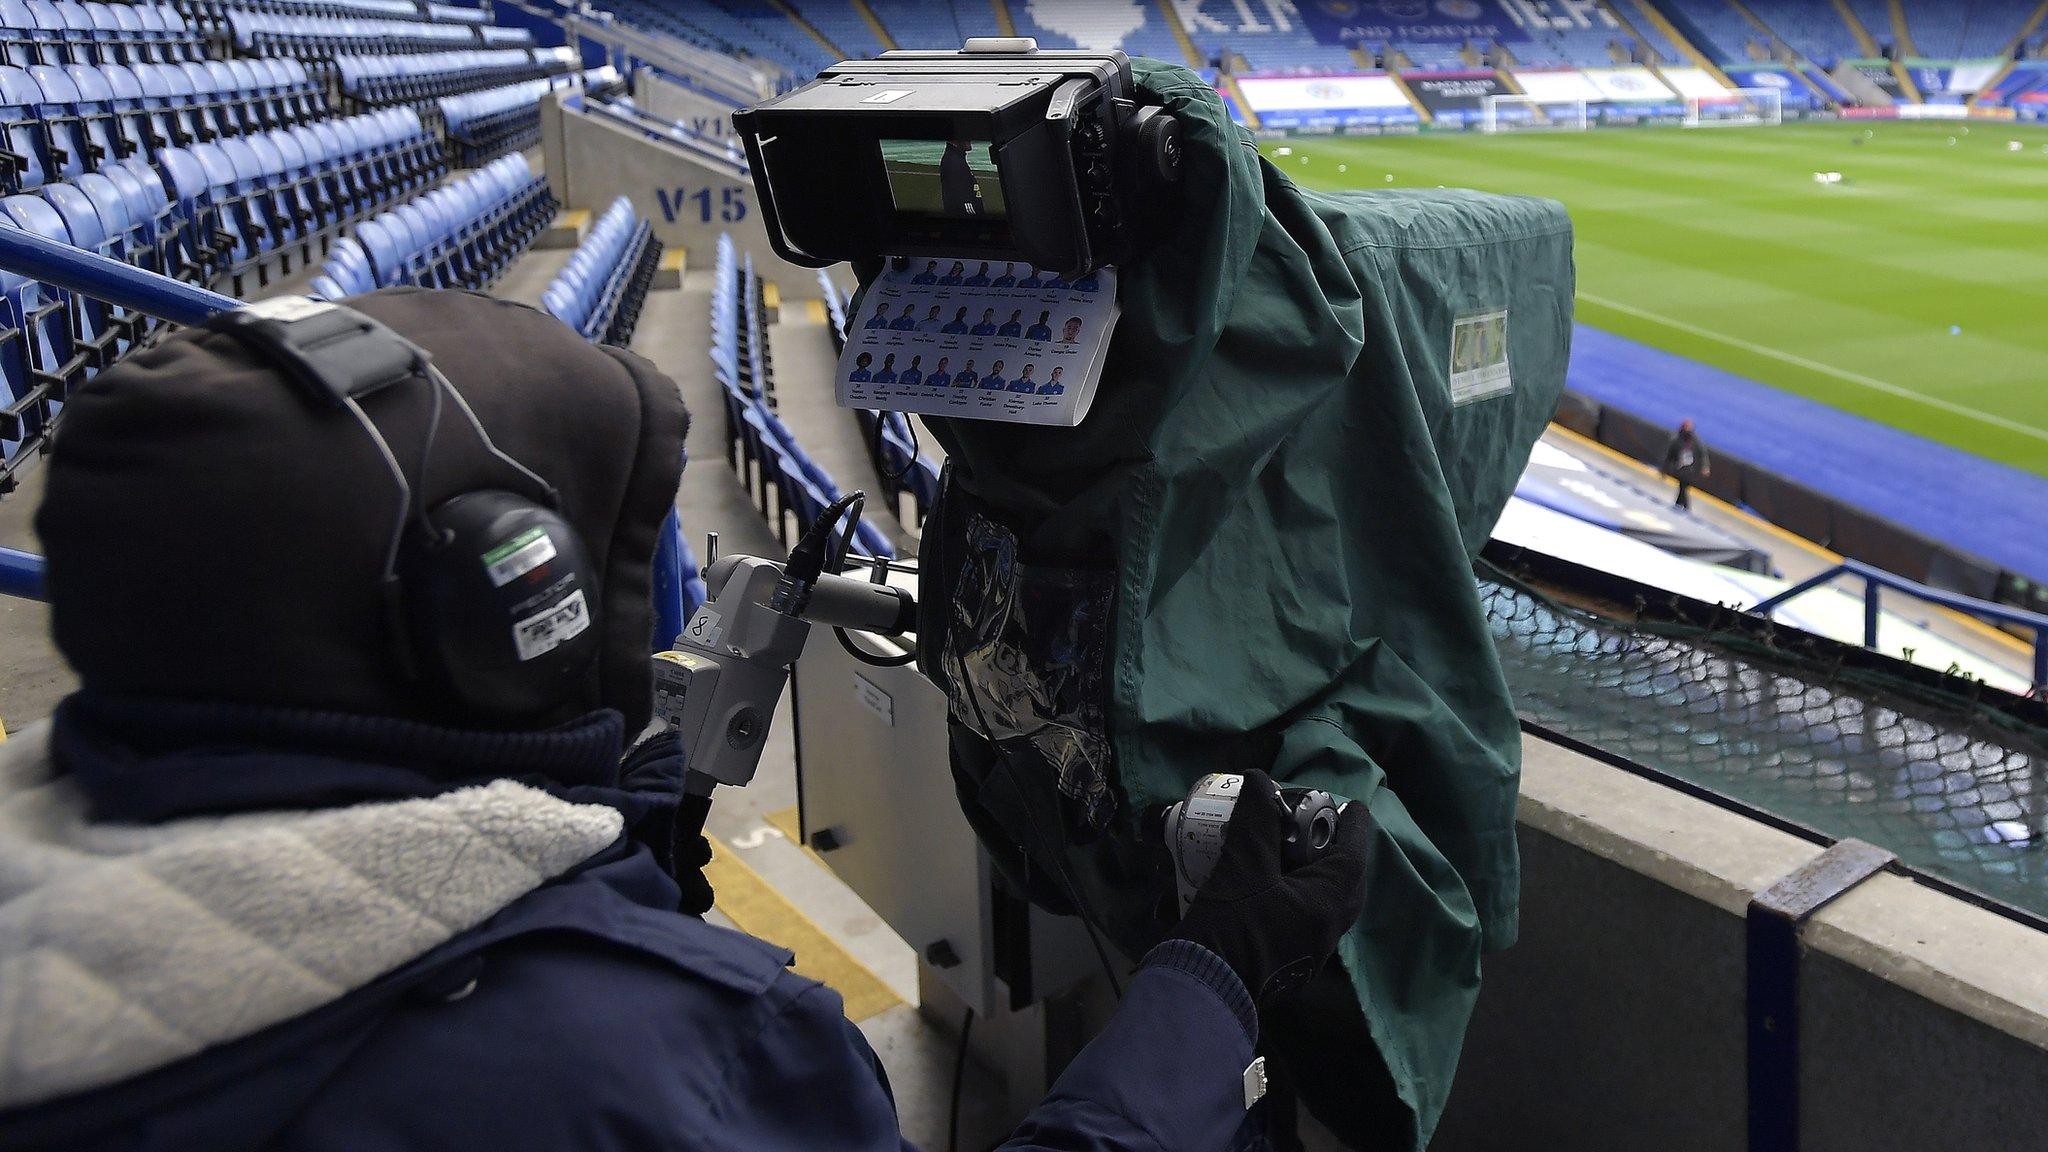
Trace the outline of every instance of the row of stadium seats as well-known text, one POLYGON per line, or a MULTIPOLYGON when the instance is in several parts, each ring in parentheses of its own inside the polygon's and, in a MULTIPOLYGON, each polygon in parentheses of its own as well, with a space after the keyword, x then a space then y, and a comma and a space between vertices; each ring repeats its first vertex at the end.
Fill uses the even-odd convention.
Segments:
POLYGON ((393 20, 365 20, 268 14, 236 10, 228 13, 226 21, 235 49, 251 55, 282 55, 318 61, 338 55, 481 47, 532 46, 532 34, 526 30, 484 25, 446 24, 393 20))
POLYGON ((615 68, 607 67, 511 84, 440 98, 436 105, 450 141, 456 151, 456 163, 472 167, 484 158, 531 146, 539 140, 539 99, 552 90, 581 86, 594 88, 617 84, 620 79, 615 68))
MULTIPOLYGON (((0 215, 16 227, 189 282, 210 286, 230 278, 237 294, 252 271, 260 283, 273 263, 287 270, 293 253, 310 254, 352 223, 435 181, 445 169, 437 140, 410 109, 389 110, 159 150, 152 161, 139 155, 103 163, 98 170, 0 200, 0 215)), ((5 490, 18 466, 43 443, 71 392, 151 333, 153 323, 95 300, 16 275, 0 273, 0 490, 5 490)))
POLYGON ((524 157, 514 153, 356 226, 354 236, 334 241, 320 275, 311 281, 313 294, 332 300, 399 285, 484 290, 491 286, 552 220, 556 204, 545 179, 532 173, 524 157))
POLYGON ((627 198, 621 195, 610 205, 541 297, 543 308, 590 340, 625 346, 629 343, 661 256, 663 244, 652 236, 651 223, 638 217, 627 198))
POLYGON ((184 8, 197 20, 224 23, 229 13, 238 11, 267 14, 345 18, 376 18, 444 23, 480 24, 488 22, 489 16, 483 10, 417 0, 182 0, 184 8))
MULTIPOLYGON (((711 314, 711 361, 725 401, 727 457, 783 544, 788 545, 792 528, 801 533, 842 495, 835 480, 807 454, 773 408, 772 359, 768 354, 761 285, 750 255, 741 262, 729 237, 722 235, 717 248, 711 314)), ((866 555, 894 557, 893 544, 871 521, 863 519, 857 529, 853 547, 866 555)))
POLYGON ((323 87, 296 61, 240 60, 167 64, 37 65, 25 69, 0 64, 0 191, 30 191, 48 180, 75 177, 105 160, 313 122, 329 114, 323 87))
POLYGON ((272 258, 288 273, 294 251, 306 262, 347 224, 365 218, 439 179, 447 169, 439 142, 410 109, 397 108, 181 149, 165 149, 157 159, 175 200, 198 225, 195 239, 206 242, 192 254, 200 262, 198 282, 211 283, 226 275, 238 296, 252 273, 257 283, 268 283, 272 258))
POLYGON ((547 49, 502 49, 386 55, 352 55, 335 57, 334 66, 341 90, 361 102, 375 104, 422 101, 497 85, 559 74, 579 67, 581 58, 574 48, 561 46, 547 49))
POLYGON ((78 2, 74 0, 0 0, 0 51, 9 63, 24 67, 36 63, 52 64, 192 60, 203 58, 203 37, 169 4, 78 2))

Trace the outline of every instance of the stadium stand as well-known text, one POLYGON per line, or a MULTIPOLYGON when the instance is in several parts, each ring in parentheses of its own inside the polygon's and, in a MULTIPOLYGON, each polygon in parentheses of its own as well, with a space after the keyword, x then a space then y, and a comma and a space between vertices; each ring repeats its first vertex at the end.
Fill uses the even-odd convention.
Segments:
POLYGON ((1910 36, 1919 56, 1936 59, 1965 59, 2003 57, 2008 53, 2017 35, 2039 5, 2028 0, 1952 0, 1948 3, 1917 4, 1906 7, 1910 36))
POLYGON ((747 17, 711 4, 683 7, 647 0, 604 0, 603 8, 637 26, 706 50, 742 59, 759 59, 790 75, 807 77, 833 63, 823 45, 806 35, 779 12, 762 4, 747 17))
POLYGON ((651 224, 637 216, 627 198, 619 197, 601 216, 556 279, 542 294, 543 308, 590 340, 624 346, 629 343, 664 247, 652 235, 651 224))
POLYGON ((337 56, 335 66, 340 90, 361 104, 370 106, 398 103, 417 103, 512 82, 543 78, 578 69, 581 60, 575 50, 565 46, 551 49, 496 49, 427 54, 337 56))
POLYGON ((796 8, 798 15, 829 42, 842 58, 871 58, 886 49, 867 19, 855 9, 851 0, 807 0, 796 8))
MULTIPOLYGON (((1253 13, 1253 9, 1225 0, 1172 0, 1180 22, 1204 61, 1222 60, 1231 71, 1357 71, 1361 65, 1346 47, 1319 42, 1306 27, 1276 11, 1268 10, 1274 17, 1270 22, 1253 13)), ((1462 61, 1445 66, 1462 66, 1462 61)))
POLYGON ((1008 6, 1019 35, 1036 36, 1042 45, 1064 49, 1082 48, 1092 50, 1119 49, 1127 53, 1184 63, 1185 55, 1156 3, 1094 3, 1087 0, 1025 0, 1008 6))
POLYGON ((616 87, 621 80, 616 70, 609 65, 579 73, 522 82, 439 99, 436 106, 460 165, 471 166, 483 159, 539 142, 539 99, 552 90, 576 87, 601 91, 616 87))
POLYGON ((929 0, 868 0, 868 5, 900 48, 951 48, 973 37, 999 35, 1001 31, 993 10, 988 3, 965 0, 958 2, 936 3, 929 0))
POLYGON ((354 237, 337 240, 311 290, 328 300, 398 285, 487 289, 546 226, 557 206, 544 178, 532 174, 522 156, 508 155, 356 227, 354 237))

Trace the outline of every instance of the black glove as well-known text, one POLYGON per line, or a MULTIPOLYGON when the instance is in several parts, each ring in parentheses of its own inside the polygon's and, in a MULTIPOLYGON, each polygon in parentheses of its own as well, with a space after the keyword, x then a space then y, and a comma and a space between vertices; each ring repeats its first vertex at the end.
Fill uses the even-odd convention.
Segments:
POLYGON ((701 870, 712 861, 712 850, 709 840, 701 834, 692 839, 684 838, 673 843, 672 875, 681 890, 678 910, 700 918, 714 906, 714 892, 701 870))
POLYGON ((1330 844, 1319 857, 1290 872, 1283 871, 1282 848, 1289 817, 1275 782, 1265 772, 1248 771, 1229 824, 1220 860, 1169 937, 1188 939, 1222 958, 1240 978, 1255 1002, 1308 980, 1335 951, 1339 938, 1363 915, 1369 887, 1369 834, 1372 822, 1365 803, 1351 802, 1342 809, 1330 844))

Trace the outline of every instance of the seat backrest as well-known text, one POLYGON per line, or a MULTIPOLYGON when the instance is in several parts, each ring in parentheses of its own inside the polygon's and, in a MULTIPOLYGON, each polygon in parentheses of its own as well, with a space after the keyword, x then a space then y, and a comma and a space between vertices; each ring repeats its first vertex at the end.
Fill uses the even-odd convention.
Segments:
POLYGON ((194 151, 176 147, 160 149, 155 160, 160 167, 169 195, 181 205, 189 205, 207 195, 213 184, 203 164, 194 151))
MULTIPOLYGON (((107 86, 109 98, 115 107, 130 110, 140 107, 143 99, 143 90, 137 76, 128 66, 120 64, 104 64, 99 66, 98 72, 107 86)), ((82 65, 72 65, 72 69, 86 68, 82 65)), ((74 83, 79 79, 74 75, 74 83)))
MULTIPOLYGON (((54 183, 44 187, 40 193, 58 213, 74 246, 91 251, 103 251, 114 229, 101 216, 97 206, 89 196, 78 187, 67 183, 54 183)), ((127 224, 124 210, 117 223, 123 231, 127 224)))
POLYGON ((209 143, 196 143, 188 151, 196 158, 203 169, 208 186, 214 192, 235 192, 239 183, 236 166, 231 158, 224 152, 219 144, 209 143))
POLYGON ((217 84, 213 73, 200 63, 191 61, 181 61, 174 66, 186 78, 187 90, 191 95, 200 98, 208 98, 217 94, 217 84))
POLYGON ((94 111, 109 108, 114 98, 114 90, 98 67, 80 64, 71 64, 63 67, 62 71, 74 94, 75 101, 83 108, 90 106, 94 111))
POLYGON ((130 198, 111 174, 119 169, 111 169, 106 173, 87 173, 76 180, 77 187, 91 203, 109 237, 117 240, 132 237, 141 222, 132 211, 130 198))
POLYGON ((318 299, 332 301, 339 300, 350 294, 328 275, 320 274, 313 277, 309 284, 310 293, 318 299))
POLYGON ((46 238, 71 243, 69 231, 62 217, 50 203, 38 196, 22 194, 0 199, 0 214, 4 214, 15 226, 46 238))
POLYGON ((80 98, 78 90, 61 66, 38 64, 28 70, 42 94, 42 102, 46 107, 61 108, 67 111, 77 108, 80 98))
POLYGON ((375 281, 380 287, 398 283, 406 260, 400 241, 385 224, 385 217, 381 216, 375 220, 362 222, 356 226, 355 237, 369 260, 375 281))
POLYGON ((216 146, 226 158, 232 169, 238 191, 246 191, 258 185, 265 173, 261 158, 246 139, 235 137, 222 139, 216 146))

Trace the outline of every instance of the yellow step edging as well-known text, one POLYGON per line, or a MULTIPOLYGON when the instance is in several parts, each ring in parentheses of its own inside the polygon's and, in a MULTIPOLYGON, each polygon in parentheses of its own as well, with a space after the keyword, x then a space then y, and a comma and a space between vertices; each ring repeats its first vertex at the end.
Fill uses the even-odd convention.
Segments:
POLYGON ((794 972, 826 985, 842 997, 846 1019, 857 1023, 903 1003, 902 998, 771 886, 729 846, 711 838, 713 860, 703 870, 715 893, 715 908, 742 931, 795 952, 794 972))
POLYGON ((687 251, 679 247, 669 249, 663 253, 660 262, 660 267, 666 270, 671 269, 680 272, 687 270, 687 251))
POLYGON ((865 0, 849 0, 858 15, 862 17, 883 47, 885 51, 897 50, 898 44, 880 19, 865 0))
POLYGON ((1849 29, 1868 59, 1875 59, 1883 54, 1865 25, 1845 0, 1832 0, 1832 5, 1849 29))
POLYGON ((768 2, 804 32, 814 39, 831 53, 835 60, 845 60, 849 57, 817 28, 813 25, 785 0, 768 0, 768 2))
POLYGON ((1889 0, 1890 15, 1895 38, 1896 55, 1903 58, 1918 58, 1921 54, 1912 38, 1907 17, 1901 0, 1889 0))
MULTIPOLYGON (((1653 25, 1657 31, 1690 60, 1693 66, 1706 72, 1716 80, 1731 89, 1738 87, 1715 62, 1685 36, 1660 12, 1647 0, 1634 0, 1637 8, 1645 19, 1653 25)), ((1625 26, 1630 26, 1627 18, 1623 16, 1617 6, 1615 10, 1625 26)))
POLYGON ((1155 7, 1182 50, 1189 67, 1198 71, 1206 66, 1206 62, 1173 7, 1171 0, 1155 0, 1155 7))
POLYGON ((1018 35, 1015 23, 1005 0, 988 0, 995 15, 999 31, 1004 37, 1014 37, 1018 35))

